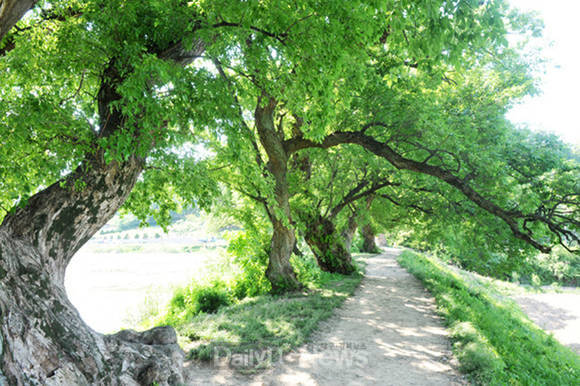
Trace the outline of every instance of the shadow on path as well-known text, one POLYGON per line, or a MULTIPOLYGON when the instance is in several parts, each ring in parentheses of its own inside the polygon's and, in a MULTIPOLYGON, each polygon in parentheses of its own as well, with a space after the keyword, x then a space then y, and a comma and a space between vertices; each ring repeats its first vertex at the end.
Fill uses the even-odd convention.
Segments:
POLYGON ((435 302, 418 280, 401 268, 395 260, 400 250, 388 249, 384 254, 369 258, 366 275, 354 296, 347 300, 334 316, 320 326, 319 332, 312 337, 311 343, 283 357, 270 370, 254 376, 244 376, 227 367, 219 370, 214 367, 201 368, 197 366, 191 369, 189 384, 205 384, 308 385, 452 385, 466 384, 464 380, 455 370, 451 362, 451 349, 446 330, 442 327, 442 320, 435 314, 435 302))

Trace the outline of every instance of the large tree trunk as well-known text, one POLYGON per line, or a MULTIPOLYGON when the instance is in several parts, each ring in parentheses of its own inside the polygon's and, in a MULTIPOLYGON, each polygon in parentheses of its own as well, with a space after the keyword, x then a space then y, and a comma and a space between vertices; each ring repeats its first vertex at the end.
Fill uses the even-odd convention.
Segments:
POLYGON ((283 139, 276 130, 273 119, 273 113, 275 109, 276 103, 272 98, 268 98, 268 102, 262 106, 262 100, 258 101, 258 105, 255 112, 255 121, 261 143, 268 155, 268 168, 275 180, 275 187, 274 191, 277 207, 267 207, 270 219, 273 226, 273 233, 270 247, 269 263, 266 271, 266 275, 272 286, 272 293, 280 293, 300 289, 301 285, 298 280, 290 263, 290 258, 296 242, 295 233, 290 224, 291 218, 289 200, 290 196, 287 178, 287 171, 288 157, 283 146, 283 139))
MULTIPOLYGON (((183 353, 177 344, 175 331, 167 326, 142 333, 126 331, 110 336, 101 335, 87 326, 67 298, 64 287, 64 279, 66 268, 76 251, 112 217, 127 198, 144 166, 144 160, 134 156, 128 156, 126 161, 105 163, 102 150, 95 146, 78 168, 68 176, 31 197, 25 205, 6 215, 0 228, 0 384, 29 385, 99 385, 174 384, 182 381, 183 353)), ((103 137, 123 128, 123 117, 120 107, 111 107, 121 98, 115 89, 121 81, 112 63, 106 70, 98 96, 99 113, 102 124, 99 136, 103 137)))
POLYGON ((356 216, 354 213, 350 216, 349 216, 347 225, 345 229, 344 229, 342 233, 342 237, 344 241, 345 247, 349 252, 351 251, 352 243, 355 234, 358 227, 358 225, 356 220, 356 216))
POLYGON ((177 344, 174 330, 169 328, 159 328, 142 333, 126 331, 110 336, 101 335, 90 329, 81 319, 78 313, 68 300, 62 281, 65 268, 45 258, 29 241, 16 238, 5 229, 0 229, 0 281, 1 285, 0 298, 0 385, 104 385, 171 384, 182 382, 182 372, 183 353, 177 344))
POLYGON ((363 237, 363 241, 362 248, 361 252, 372 253, 378 253, 379 249, 376 244, 375 239, 375 233, 373 228, 369 223, 361 227, 361 236, 363 237))
POLYGON ((67 298, 64 287, 65 270, 75 252, 107 221, 111 218, 128 195, 142 168, 142 161, 132 157, 123 164, 111 163, 107 165, 97 156, 79 167, 69 178, 53 185, 32 197, 25 206, 6 216, 0 228, 0 318, 2 349, 0 367, 4 383, 19 385, 29 384, 81 385, 86 384, 118 385, 159 383, 168 384, 181 381, 183 354, 176 342, 175 332, 171 329, 159 329, 141 334, 125 332, 112 336, 104 336, 93 331, 83 321, 67 298), (74 188, 77 181, 82 181, 85 185, 82 190, 74 188))
POLYGON ((290 258, 295 245, 295 235, 294 230, 285 225, 279 220, 273 218, 273 233, 271 243, 271 247, 268 266, 266 271, 266 275, 272 286, 272 293, 282 293, 299 289, 301 286, 290 263, 290 258))
MULTIPOLYGON (((368 221, 371 219, 368 219, 366 224, 361 227, 361 235, 363 239, 362 249, 361 252, 372 253, 377 253, 380 251, 376 244, 375 238, 376 234, 375 235, 375 230, 372 225, 368 221)), ((367 210, 370 210, 374 197, 373 195, 367 197, 366 206, 367 210)))
POLYGON ((324 271, 343 274, 351 274, 354 270, 350 250, 346 248, 344 243, 334 224, 331 220, 319 216, 311 222, 305 233, 305 239, 312 251, 321 269, 324 271))

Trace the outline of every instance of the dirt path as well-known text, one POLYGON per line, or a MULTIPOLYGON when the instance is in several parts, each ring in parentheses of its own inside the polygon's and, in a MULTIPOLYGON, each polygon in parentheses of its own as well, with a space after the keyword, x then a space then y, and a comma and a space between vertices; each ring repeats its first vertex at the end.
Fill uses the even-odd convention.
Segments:
POLYGON ((440 318, 435 313, 434 300, 416 279, 397 264, 396 257, 400 251, 392 248, 381 255, 369 258, 366 275, 357 292, 337 311, 336 315, 322 325, 310 344, 284 357, 266 372, 252 376, 245 376, 236 372, 226 363, 205 366, 195 363, 190 363, 188 384, 195 385, 226 384, 231 385, 251 384, 258 385, 454 385, 466 383, 456 371, 451 363, 451 348, 440 318))
POLYGON ((576 292, 565 292, 563 293, 550 293, 530 294, 514 297, 514 299, 522 309, 529 317, 533 321, 540 327, 548 332, 553 333, 555 338, 563 344, 569 347, 580 355, 580 294, 576 292))

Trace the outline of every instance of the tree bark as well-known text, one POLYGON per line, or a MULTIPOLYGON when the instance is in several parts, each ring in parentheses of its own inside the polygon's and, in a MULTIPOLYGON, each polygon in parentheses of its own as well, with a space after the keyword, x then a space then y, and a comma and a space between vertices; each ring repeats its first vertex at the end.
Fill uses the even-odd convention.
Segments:
POLYGON ((274 178, 275 183, 274 193, 277 206, 273 207, 266 205, 273 228, 269 260, 266 275, 272 286, 272 293, 280 293, 300 289, 301 285, 298 280, 290 263, 290 258, 296 242, 295 231, 290 227, 291 217, 289 200, 290 196, 287 178, 288 158, 283 146, 283 139, 276 130, 273 119, 273 115, 276 105, 276 101, 268 97, 265 105, 260 97, 255 112, 255 122, 260 141, 268 156, 268 169, 274 178))
MULTIPOLYGON (((375 228, 370 224, 372 223, 368 222, 361 227, 361 234, 363 241, 361 252, 370 253, 377 253, 380 251, 376 244, 375 235, 376 237, 375 228)), ((368 212, 371 208, 372 203, 375 197, 372 195, 367 196, 366 203, 366 208, 368 212)))
POLYGON ((379 249, 376 244, 375 239, 375 232, 370 224, 367 224, 361 227, 361 235, 363 238, 363 242, 361 252, 370 253, 378 253, 379 249))
POLYGON ((177 343, 174 330, 163 331, 159 329, 141 334, 126 332, 111 336, 103 336, 90 329, 81 319, 78 313, 67 298, 64 287, 65 270, 75 252, 112 217, 125 200, 143 167, 143 161, 133 157, 121 164, 114 162, 106 164, 98 157, 90 157, 68 178, 54 184, 32 197, 25 206, 6 216, 0 228, 0 318, 2 349, 0 360, 0 379, 9 384, 80 384, 125 385, 156 382, 160 384, 169 384, 181 381, 183 354, 177 343))
POLYGON ((354 272, 354 268, 350 251, 345 245, 333 222, 330 220, 319 216, 311 222, 305 233, 305 240, 311 249, 317 261, 319 266, 323 271, 344 274, 349 274, 354 272))
POLYGON ((347 225, 345 229, 344 229, 342 233, 342 237, 344 241, 345 247, 349 253, 351 250, 353 237, 358 227, 358 225, 356 221, 356 216, 354 213, 350 216, 349 216, 347 225))
POLYGON ((37 2, 37 0, 0 0, 0 41, 8 31, 23 17, 25 13, 33 7, 37 2))
POLYGON ((28 240, 17 238, 3 227, 0 231, 0 385, 130 385, 159 383, 166 385, 182 382, 181 368, 184 355, 177 344, 174 330, 170 328, 158 328, 142 333, 127 331, 106 337, 94 331, 87 326, 67 298, 61 279, 62 274, 54 270, 56 263, 42 255, 28 240))

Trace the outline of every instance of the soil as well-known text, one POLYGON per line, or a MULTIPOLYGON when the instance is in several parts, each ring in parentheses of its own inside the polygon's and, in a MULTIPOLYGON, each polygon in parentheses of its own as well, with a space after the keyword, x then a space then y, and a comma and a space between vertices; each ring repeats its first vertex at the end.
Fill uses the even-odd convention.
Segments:
POLYGON ((453 358, 447 332, 440 317, 435 313, 435 301, 419 281, 398 265, 396 258, 401 250, 387 249, 385 253, 369 258, 365 277, 355 294, 327 321, 319 328, 319 332, 313 336, 310 343, 279 359, 269 369, 257 374, 245 375, 235 369, 236 357, 225 358, 209 363, 187 362, 187 385, 246 385, 441 385, 461 385, 467 383, 456 369, 456 362, 453 358))

